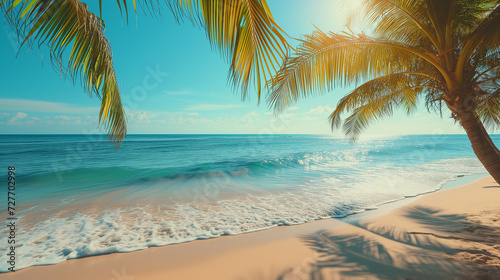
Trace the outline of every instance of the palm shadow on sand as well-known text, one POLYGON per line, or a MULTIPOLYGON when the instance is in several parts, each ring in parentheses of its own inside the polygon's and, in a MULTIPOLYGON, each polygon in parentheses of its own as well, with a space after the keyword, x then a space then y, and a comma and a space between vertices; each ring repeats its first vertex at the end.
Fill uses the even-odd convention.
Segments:
MULTIPOLYGON (((500 230, 498 223, 487 225, 475 221, 473 216, 453 215, 443 214, 440 210, 422 207, 406 208, 403 216, 418 224, 419 231, 410 232, 399 229, 395 226, 379 226, 372 224, 360 224, 354 225, 363 229, 361 234, 337 234, 333 231, 324 231, 302 237, 303 241, 316 252, 317 256, 313 261, 306 262, 300 267, 292 269, 282 274, 278 279, 282 280, 295 279, 312 279, 316 280, 339 279, 490 279, 500 279, 500 230), (452 244, 457 244, 457 239, 460 244, 459 248, 452 244)), ((491 213, 493 221, 500 213, 491 213)))

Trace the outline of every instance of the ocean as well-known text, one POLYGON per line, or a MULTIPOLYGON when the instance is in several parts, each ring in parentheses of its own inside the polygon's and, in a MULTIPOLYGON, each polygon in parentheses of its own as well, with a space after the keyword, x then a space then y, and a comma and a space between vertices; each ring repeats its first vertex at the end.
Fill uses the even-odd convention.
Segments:
MULTIPOLYGON (((54 264, 70 259, 117 252, 128 252, 145 248, 261 230, 283 225, 294 225, 325 218, 340 217, 372 209, 382 204, 438 190, 447 182, 463 176, 487 173, 475 156, 465 135, 418 135, 375 137, 366 137, 351 145, 349 140, 328 135, 128 135, 119 150, 102 135, 0 135, 0 168, 4 169, 2 195, 6 211, 8 166, 15 166, 16 184, 16 269, 37 265, 54 264)), ((4 219, 0 232, 0 244, 8 248, 9 230, 4 219)), ((7 263, 8 255, 0 254, 0 263, 7 263)), ((493 141, 500 145, 500 135, 492 135, 493 141)), ((7 272, 7 265, 2 265, 1 272, 7 272)))

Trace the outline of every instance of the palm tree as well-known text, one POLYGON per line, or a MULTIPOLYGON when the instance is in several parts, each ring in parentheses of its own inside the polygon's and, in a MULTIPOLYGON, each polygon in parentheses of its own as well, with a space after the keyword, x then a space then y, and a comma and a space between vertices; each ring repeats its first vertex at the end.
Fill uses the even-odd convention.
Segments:
MULTIPOLYGON (((88 5, 78 0, 0 0, 0 6, 7 20, 19 37, 22 45, 36 43, 49 46, 53 64, 58 71, 72 78, 75 83, 80 77, 84 90, 102 99, 98 122, 107 129, 109 137, 119 145, 126 134, 126 116, 121 102, 117 78, 113 66, 113 58, 110 44, 104 35, 105 27, 102 17, 102 0, 99 0, 99 16, 88 10, 88 5), (62 62, 67 58, 67 63, 62 62)), ((187 0, 141 1, 131 0, 135 12, 138 7, 156 16, 164 6, 171 10, 178 22, 187 19, 206 31, 206 35, 211 44, 230 63, 229 78, 235 88, 240 87, 244 99, 252 86, 257 92, 259 97, 264 83, 286 55, 288 47, 283 30, 275 23, 265 0, 187 0)), ((130 0, 116 0, 120 12, 124 12, 127 19, 130 0)))
POLYGON ((361 34, 356 35, 352 31, 339 33, 316 31, 302 39, 294 54, 287 57, 281 68, 269 83, 270 93, 268 100, 269 105, 279 112, 300 98, 323 93, 338 86, 355 85, 355 89, 341 99, 329 117, 332 129, 342 127, 343 132, 353 140, 373 121, 392 114, 395 109, 402 108, 409 114, 415 110, 419 99, 424 99, 428 110, 448 114, 463 127, 478 158, 495 180, 500 184, 500 153, 484 128, 498 128, 500 124, 500 0, 363 0, 359 11, 350 20, 359 18, 372 27, 372 36, 361 34), (342 113, 348 113, 347 117, 342 120, 342 113))

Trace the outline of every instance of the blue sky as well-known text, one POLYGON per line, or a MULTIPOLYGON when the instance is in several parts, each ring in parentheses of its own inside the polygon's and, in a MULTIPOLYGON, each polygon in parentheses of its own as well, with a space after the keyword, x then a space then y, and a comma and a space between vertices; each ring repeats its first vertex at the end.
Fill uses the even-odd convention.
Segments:
MULTIPOLYGON (((103 17, 106 23, 106 34, 111 44, 123 102, 127 112, 129 133, 244 133, 257 134, 280 133, 299 134, 303 133, 326 134, 331 133, 327 118, 342 95, 348 92, 349 88, 340 88, 319 97, 301 100, 279 117, 275 117, 264 102, 257 104, 256 93, 244 102, 238 94, 233 92, 227 82, 228 67, 216 52, 212 51, 204 33, 189 23, 178 25, 166 8, 161 18, 156 19, 139 11, 137 18, 131 13, 128 25, 121 16, 115 1, 103 1, 103 17)), ((53 69, 45 47, 29 49, 23 47, 16 58, 18 43, 3 17, 0 33, 0 85, 0 133, 97 133, 97 119, 100 101, 95 97, 91 98, 76 84, 61 78, 53 69)), ((297 38, 314 30, 313 24, 325 31, 338 31, 344 28, 344 14, 337 0, 293 1, 267 0, 277 23, 291 36, 297 38)), ((460 133, 464 132, 447 115, 442 119, 437 115, 429 114, 423 107, 411 116, 399 111, 391 118, 380 121, 369 128, 365 134, 409 134, 460 133)), ((90 9, 97 13, 96 1, 84 1, 90 3, 90 9)), ((333 135, 342 135, 338 130, 333 135)))

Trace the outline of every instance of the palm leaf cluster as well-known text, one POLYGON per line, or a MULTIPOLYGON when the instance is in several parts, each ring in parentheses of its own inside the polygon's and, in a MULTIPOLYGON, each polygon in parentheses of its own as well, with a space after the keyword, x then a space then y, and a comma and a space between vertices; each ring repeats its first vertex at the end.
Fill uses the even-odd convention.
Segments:
MULTIPOLYGON (((71 77, 75 82, 80 79, 85 90, 102 99, 99 122, 107 128, 110 138, 120 144, 126 134, 126 116, 121 102, 117 78, 113 66, 113 56, 109 42, 104 35, 105 27, 102 17, 102 0, 99 0, 99 17, 89 11, 87 5, 77 0, 3 0, 0 4, 6 18, 18 35, 23 44, 49 45, 52 62, 58 72, 71 77)), ((171 11, 179 22, 186 18, 205 30, 208 39, 214 48, 218 50, 230 65, 229 78, 235 88, 239 87, 244 99, 250 90, 258 92, 258 99, 265 82, 278 68, 282 60, 286 57, 289 46, 285 38, 286 35, 273 19, 265 0, 147 0, 139 1, 116 0, 119 11, 127 17, 131 6, 136 11, 138 7, 155 15, 160 14, 165 7, 171 11)))
POLYGON ((345 134, 354 139, 372 122, 392 114, 396 109, 402 108, 409 114, 415 109, 420 99, 424 99, 428 109, 442 113, 443 108, 450 109, 454 118, 458 119, 456 115, 465 112, 473 113, 481 119, 486 126, 499 127, 500 97, 499 93, 500 39, 500 0, 364 0, 361 8, 356 14, 351 16, 350 21, 362 21, 373 29, 372 36, 350 32, 326 33, 318 30, 302 39, 295 53, 287 57, 282 67, 269 83, 270 91, 268 102, 277 111, 281 111, 303 97, 325 93, 338 86, 355 86, 354 90, 340 100, 337 107, 329 117, 333 128, 342 127, 345 134))

